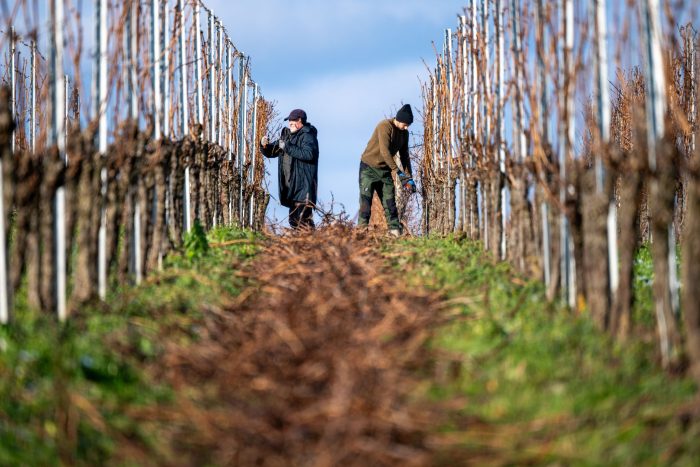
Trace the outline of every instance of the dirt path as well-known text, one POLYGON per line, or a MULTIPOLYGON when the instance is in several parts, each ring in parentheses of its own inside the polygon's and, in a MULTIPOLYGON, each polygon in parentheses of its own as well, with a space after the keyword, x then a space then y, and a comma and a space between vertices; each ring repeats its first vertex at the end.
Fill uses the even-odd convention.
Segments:
POLYGON ((409 289, 395 272, 387 269, 379 253, 380 243, 349 228, 335 227, 315 232, 271 240, 249 269, 242 272, 255 283, 223 310, 207 310, 202 340, 193 346, 168 345, 162 376, 178 388, 179 399, 172 415, 172 441, 183 464, 248 465, 420 465, 429 463, 431 454, 426 442, 429 413, 412 400, 417 373, 430 357, 424 345, 438 321, 437 298, 422 290, 409 289))

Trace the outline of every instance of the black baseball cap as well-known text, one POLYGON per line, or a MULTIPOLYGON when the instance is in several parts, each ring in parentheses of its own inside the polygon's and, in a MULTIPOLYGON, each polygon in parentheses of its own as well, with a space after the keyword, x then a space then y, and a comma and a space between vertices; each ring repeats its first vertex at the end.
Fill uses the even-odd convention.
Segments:
POLYGON ((305 111, 301 109, 295 109, 290 112, 289 116, 284 119, 285 121, 292 120, 296 120, 301 119, 303 123, 306 123, 307 119, 307 115, 305 111))

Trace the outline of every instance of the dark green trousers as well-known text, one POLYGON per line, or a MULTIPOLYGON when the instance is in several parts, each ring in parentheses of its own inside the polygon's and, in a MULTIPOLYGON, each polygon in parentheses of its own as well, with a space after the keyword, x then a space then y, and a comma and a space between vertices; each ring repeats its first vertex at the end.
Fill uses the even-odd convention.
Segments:
POLYGON ((376 169, 362 162, 361 161, 359 173, 360 204, 358 225, 368 225, 370 220, 373 195, 376 191, 382 203, 389 229, 394 229, 401 230, 395 198, 395 190, 394 183, 390 169, 376 169))

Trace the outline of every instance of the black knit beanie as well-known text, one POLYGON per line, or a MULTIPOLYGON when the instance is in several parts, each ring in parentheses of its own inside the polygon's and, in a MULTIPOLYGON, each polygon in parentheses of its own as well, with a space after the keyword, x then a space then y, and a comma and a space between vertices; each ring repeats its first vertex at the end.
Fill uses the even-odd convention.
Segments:
POLYGON ((409 125, 413 123, 413 115, 410 104, 406 104, 400 108, 395 117, 397 121, 404 123, 409 125))

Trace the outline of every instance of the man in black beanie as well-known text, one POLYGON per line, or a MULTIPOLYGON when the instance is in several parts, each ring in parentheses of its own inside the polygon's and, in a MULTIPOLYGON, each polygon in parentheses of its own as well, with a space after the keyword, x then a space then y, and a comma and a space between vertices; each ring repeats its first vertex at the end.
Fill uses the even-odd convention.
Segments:
POLYGON ((409 133, 408 128, 413 121, 411 106, 407 104, 401 107, 394 118, 382 120, 376 127, 361 158, 359 174, 360 202, 358 225, 365 226, 369 224, 373 195, 376 191, 383 206, 390 234, 398 237, 401 233, 401 229, 396 202, 393 174, 397 175, 402 185, 411 192, 415 192, 416 186, 412 178, 412 172, 408 148, 409 133), (402 168, 398 167, 394 160, 394 156, 398 151, 402 168))

